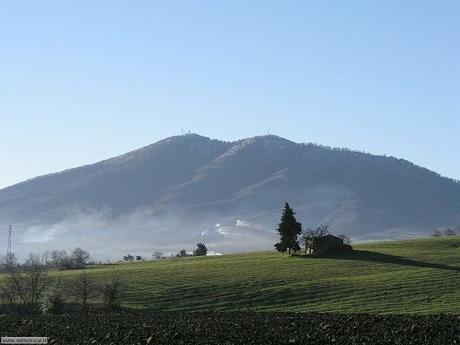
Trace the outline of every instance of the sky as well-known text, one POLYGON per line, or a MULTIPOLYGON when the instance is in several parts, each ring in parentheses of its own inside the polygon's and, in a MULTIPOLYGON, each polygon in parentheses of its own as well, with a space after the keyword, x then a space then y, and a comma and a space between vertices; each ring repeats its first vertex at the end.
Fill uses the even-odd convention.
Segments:
POLYGON ((460 43, 460 1, 439 1, 356 1, 236 1, 113 1, 81 0, 33 1, 9 0, 0 2, 0 163, 0 188, 40 175, 99 161, 152 143, 169 136, 180 134, 182 129, 218 139, 231 140, 271 133, 299 142, 312 142, 404 158, 452 178, 460 179, 460 43))

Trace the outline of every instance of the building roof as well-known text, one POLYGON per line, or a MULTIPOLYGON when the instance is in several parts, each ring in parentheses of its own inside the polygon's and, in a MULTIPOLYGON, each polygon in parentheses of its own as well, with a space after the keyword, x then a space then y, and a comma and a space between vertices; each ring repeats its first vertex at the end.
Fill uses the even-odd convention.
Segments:
POLYGON ((334 235, 330 234, 326 234, 328 235, 325 235, 321 237, 317 238, 319 239, 330 238, 338 239, 343 241, 343 239, 334 235))

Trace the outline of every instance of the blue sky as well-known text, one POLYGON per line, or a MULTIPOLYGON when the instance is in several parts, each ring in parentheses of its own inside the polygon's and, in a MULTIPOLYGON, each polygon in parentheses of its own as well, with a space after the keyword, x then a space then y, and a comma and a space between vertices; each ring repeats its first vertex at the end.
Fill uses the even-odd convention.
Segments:
POLYGON ((12 1, 0 1, 0 188, 34 176, 98 161, 151 143, 168 136, 180 133, 181 128, 216 138, 231 140, 270 132, 300 142, 313 142, 402 157, 450 177, 460 178, 459 142, 460 114, 460 1, 454 1, 183 1, 12 1))

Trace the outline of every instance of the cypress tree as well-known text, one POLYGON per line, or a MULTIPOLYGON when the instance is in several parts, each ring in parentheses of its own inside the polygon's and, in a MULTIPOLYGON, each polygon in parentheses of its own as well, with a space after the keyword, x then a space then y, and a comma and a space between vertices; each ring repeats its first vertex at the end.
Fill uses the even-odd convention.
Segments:
POLYGON ((300 248, 297 238, 302 232, 302 228, 301 223, 297 222, 295 217, 295 213, 288 203, 286 202, 281 215, 281 221, 276 229, 279 233, 280 237, 280 241, 273 246, 280 252, 284 252, 288 251, 289 255, 292 250, 296 251, 301 249, 300 248))

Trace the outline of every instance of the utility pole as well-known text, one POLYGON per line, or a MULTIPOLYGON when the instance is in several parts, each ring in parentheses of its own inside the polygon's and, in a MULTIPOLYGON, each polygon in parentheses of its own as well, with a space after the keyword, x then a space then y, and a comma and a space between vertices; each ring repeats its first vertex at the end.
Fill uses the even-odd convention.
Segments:
POLYGON ((13 226, 11 225, 9 225, 8 241, 7 256, 7 260, 8 264, 11 264, 12 262, 12 250, 11 245, 12 247, 11 241, 13 226))

